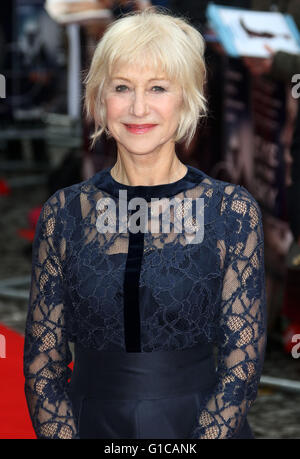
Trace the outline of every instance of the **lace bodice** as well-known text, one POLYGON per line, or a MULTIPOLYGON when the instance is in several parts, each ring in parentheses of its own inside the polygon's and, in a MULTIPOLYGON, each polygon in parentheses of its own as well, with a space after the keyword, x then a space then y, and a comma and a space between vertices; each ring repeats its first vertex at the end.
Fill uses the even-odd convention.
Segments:
POLYGON ((252 195, 243 187, 214 179, 194 167, 189 166, 186 175, 176 182, 154 186, 132 186, 120 184, 113 179, 108 168, 97 173, 92 178, 57 191, 44 203, 37 225, 33 246, 31 287, 25 337, 24 360, 25 389, 29 410, 37 436, 41 438, 78 438, 77 424, 68 395, 69 365, 72 359, 68 342, 77 342, 87 347, 99 350, 127 352, 154 352, 158 350, 182 350, 204 341, 213 343, 217 350, 218 384, 207 399, 197 417, 191 438, 231 438, 238 430, 256 396, 263 363, 266 340, 266 313, 263 232, 260 208, 252 195), (141 229, 137 232, 123 223, 134 216, 135 197, 144 199, 145 205, 134 222, 141 229), (129 295, 138 308, 130 311, 128 318, 124 312, 126 307, 125 300, 129 295), (194 201, 202 202, 202 219, 196 219, 194 201), (165 215, 170 222, 170 228, 155 226, 165 215), (152 203, 158 198, 162 203, 158 213, 154 213, 152 203), (127 286, 138 285, 138 290, 124 291, 124 280, 127 275, 127 286), (180 204, 169 211, 168 204, 174 197, 180 204), (187 216, 181 231, 176 231, 176 224, 187 216), (125 209, 131 199, 133 210, 125 209), (105 233, 102 228, 106 225, 110 230, 105 233))

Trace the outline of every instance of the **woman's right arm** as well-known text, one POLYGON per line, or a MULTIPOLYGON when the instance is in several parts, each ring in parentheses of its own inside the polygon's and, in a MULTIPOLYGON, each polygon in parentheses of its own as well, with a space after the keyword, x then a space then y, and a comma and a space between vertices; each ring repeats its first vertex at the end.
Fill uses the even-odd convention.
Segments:
POLYGON ((62 239, 57 245, 57 230, 60 225, 58 210, 62 206, 57 192, 47 200, 41 211, 37 225, 32 250, 32 272, 29 304, 25 334, 24 359, 25 393, 28 407, 34 429, 38 438, 59 438, 64 439, 77 438, 77 429, 72 410, 72 406, 67 393, 67 383, 70 373, 68 366, 72 359, 66 335, 63 278, 61 266, 62 254, 65 246, 62 239))

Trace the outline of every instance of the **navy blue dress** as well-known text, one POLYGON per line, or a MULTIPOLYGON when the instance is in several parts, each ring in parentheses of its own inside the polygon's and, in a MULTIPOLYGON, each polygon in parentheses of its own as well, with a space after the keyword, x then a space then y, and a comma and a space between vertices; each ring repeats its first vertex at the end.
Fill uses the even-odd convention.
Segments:
POLYGON ((38 438, 254 438, 247 420, 247 413, 256 396, 264 359, 266 340, 266 309, 263 230, 260 208, 254 198, 244 187, 214 179, 192 166, 188 166, 185 176, 176 182, 154 186, 128 186, 115 181, 110 174, 110 168, 100 171, 88 180, 56 191, 44 204, 37 225, 33 246, 31 287, 25 336, 24 359, 25 391, 31 419, 38 438), (72 360, 69 343, 74 343, 75 355, 73 373, 68 366, 72 360))

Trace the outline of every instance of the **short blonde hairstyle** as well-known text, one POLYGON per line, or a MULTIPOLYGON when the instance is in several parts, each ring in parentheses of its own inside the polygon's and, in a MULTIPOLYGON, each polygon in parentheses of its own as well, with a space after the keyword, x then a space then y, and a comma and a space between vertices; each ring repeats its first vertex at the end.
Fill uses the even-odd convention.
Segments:
POLYGON ((103 91, 111 75, 116 63, 142 66, 151 63, 151 67, 156 70, 165 73, 171 81, 176 81, 181 87, 183 91, 183 108, 175 137, 175 142, 185 142, 187 147, 194 136, 199 119, 207 115, 207 107, 204 92, 206 77, 206 68, 204 59, 205 43, 201 34, 183 18, 175 17, 167 13, 149 8, 149 9, 124 16, 109 25, 95 50, 89 70, 84 80, 85 87, 84 106, 87 118, 94 122, 95 129, 91 137, 93 147, 97 139, 104 131, 109 135, 106 123, 106 110, 102 100, 103 91))

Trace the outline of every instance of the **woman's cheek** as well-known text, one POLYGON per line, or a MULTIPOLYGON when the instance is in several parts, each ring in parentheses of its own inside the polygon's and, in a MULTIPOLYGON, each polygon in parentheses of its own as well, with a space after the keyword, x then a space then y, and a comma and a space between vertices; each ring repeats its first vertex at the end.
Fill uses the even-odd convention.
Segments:
POLYGON ((129 98, 114 96, 107 100, 107 112, 108 116, 116 117, 124 111, 128 105, 128 101, 126 100, 129 98))

